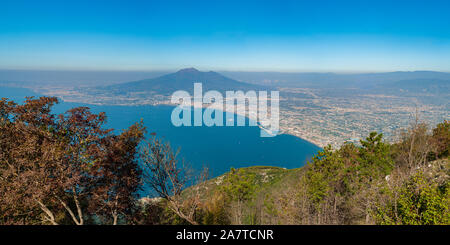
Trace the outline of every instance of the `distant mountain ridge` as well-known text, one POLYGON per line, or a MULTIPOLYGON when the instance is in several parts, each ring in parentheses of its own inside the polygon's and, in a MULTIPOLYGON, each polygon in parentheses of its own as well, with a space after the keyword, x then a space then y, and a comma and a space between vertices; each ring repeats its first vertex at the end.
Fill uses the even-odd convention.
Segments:
POLYGON ((377 88, 382 89, 390 89, 421 93, 426 92, 440 94, 450 94, 450 80, 436 79, 412 79, 410 80, 400 80, 400 81, 381 84, 378 85, 377 88))
POLYGON ((193 93, 194 83, 202 83, 203 87, 203 91, 216 90, 220 92, 240 90, 244 91, 253 90, 257 90, 268 89, 264 86, 246 83, 237 81, 212 71, 206 72, 201 72, 194 68, 186 68, 173 73, 154 78, 119 84, 103 87, 105 89, 113 91, 117 93, 126 92, 153 92, 159 94, 168 95, 178 90, 184 90, 193 93))
POLYGON ((446 72, 424 71, 404 71, 373 73, 357 73, 353 74, 331 73, 316 73, 312 72, 302 73, 264 72, 238 72, 224 71, 223 74, 239 81, 243 80, 253 84, 266 85, 284 87, 301 87, 322 88, 326 87, 331 88, 343 88, 347 87, 368 88, 372 88, 375 86, 383 86, 389 83, 395 83, 401 81, 422 79, 423 80, 442 80, 450 82, 450 73, 446 72))
MULTIPOLYGON (((217 71, 219 72, 199 72, 201 73, 210 73, 203 76, 207 77, 216 74, 234 82, 241 82, 247 84, 246 87, 250 84, 263 86, 278 87, 343 88, 355 87, 360 88, 373 88, 401 81, 422 79, 429 80, 441 80, 450 81, 450 72, 422 71, 403 71, 372 73, 356 73, 352 74, 325 72, 257 72, 235 71, 217 71)), ((154 79, 168 76, 171 71, 94 71, 50 71, 28 70, 0 70, 0 84, 19 87, 28 86, 34 87, 43 85, 50 86, 67 86, 72 87, 81 85, 85 87, 94 87, 103 89, 108 88, 117 88, 132 81, 132 83, 149 81, 154 79)), ((200 71, 191 68, 187 68, 171 74, 182 73, 195 73, 200 71)), ((193 79, 206 80, 217 80, 215 79, 203 79, 200 75, 193 79)))

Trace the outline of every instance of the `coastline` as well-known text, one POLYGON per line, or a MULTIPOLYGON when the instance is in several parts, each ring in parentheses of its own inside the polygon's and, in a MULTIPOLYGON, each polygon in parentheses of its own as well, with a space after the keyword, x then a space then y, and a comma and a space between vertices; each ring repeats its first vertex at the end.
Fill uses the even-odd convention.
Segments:
MULTIPOLYGON (((155 104, 108 104, 104 103, 100 104, 96 103, 89 103, 83 102, 81 103, 88 104, 89 104, 97 106, 122 106, 126 107, 128 106, 132 107, 149 106, 158 106, 175 107, 179 105, 180 104, 167 103, 166 104, 164 100, 159 103, 155 104)), ((321 149, 322 149, 326 146, 324 145, 323 145, 318 141, 313 140, 315 139, 306 138, 299 135, 294 132, 290 132, 285 129, 281 126, 280 127, 278 134, 274 137, 282 135, 289 135, 298 138, 307 142, 321 149)), ((224 113, 230 111, 222 110, 219 108, 212 108, 208 106, 210 105, 202 105, 201 107, 197 107, 193 105, 190 107, 194 108, 198 108, 207 109, 205 108, 216 109, 221 111, 224 113)), ((234 115, 239 116, 243 116, 248 120, 255 120, 245 115, 244 115, 234 112, 234 115)), ((262 130, 268 131, 262 126, 260 126, 259 122, 257 122, 257 126, 252 126, 248 125, 246 126, 253 127, 258 127, 262 130)), ((75 103, 79 103, 81 102, 75 101, 64 101, 63 99, 64 102, 75 103)), ((271 132, 267 132, 267 133, 272 134, 271 132)), ((62 100, 59 96, 58 98, 62 100)))
MULTIPOLYGON (((67 94, 62 94, 55 91, 51 92, 29 87, 17 87, 13 86, 13 88, 17 88, 29 90, 34 93, 39 94, 45 96, 52 96, 56 97, 63 102, 68 103, 79 103, 96 106, 159 106, 165 106, 174 107, 178 105, 172 103, 168 100, 161 100, 149 102, 144 102, 138 103, 134 102, 122 103, 102 103, 93 101, 85 97, 89 96, 83 96, 84 99, 76 99, 81 97, 76 96, 73 99, 74 91, 69 90, 67 94), (66 98, 71 96, 72 98, 66 98)), ((303 135, 299 132, 293 132, 280 125, 279 134, 278 132, 277 136, 285 134, 293 136, 305 141, 319 148, 323 149, 324 145, 319 141, 303 135)), ((246 115, 242 115, 238 113, 234 112, 235 115, 239 116, 243 116, 250 121, 252 119, 246 115)), ((201 108, 211 108, 209 105, 204 104, 201 108)), ((226 112, 225 110, 218 108, 212 108, 213 109, 217 109, 226 112)), ((11 87, 10 85, 6 87, 11 87)), ((192 107, 197 108, 193 106, 193 104, 192 107)))

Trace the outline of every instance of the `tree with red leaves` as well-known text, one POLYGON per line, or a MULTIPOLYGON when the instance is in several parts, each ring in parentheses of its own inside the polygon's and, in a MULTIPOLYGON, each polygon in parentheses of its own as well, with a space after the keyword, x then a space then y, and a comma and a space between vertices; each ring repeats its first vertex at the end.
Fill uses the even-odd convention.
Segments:
POLYGON ((51 107, 59 101, 55 98, 43 97, 38 99, 28 98, 22 106, 5 99, 0 99, 0 224, 72 224, 81 225, 98 221, 109 224, 117 224, 120 218, 125 220, 132 214, 137 192, 140 187, 141 171, 136 161, 136 150, 145 133, 145 128, 142 122, 135 124, 118 135, 113 134, 111 129, 102 129, 106 119, 105 113, 93 114, 85 107, 74 108, 64 114, 57 116, 51 113, 51 107))

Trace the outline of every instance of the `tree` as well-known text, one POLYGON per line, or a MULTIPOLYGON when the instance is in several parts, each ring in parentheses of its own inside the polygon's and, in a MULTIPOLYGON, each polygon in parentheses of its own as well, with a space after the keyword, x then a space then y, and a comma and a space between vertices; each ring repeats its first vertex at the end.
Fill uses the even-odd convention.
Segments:
POLYGON ((450 148, 450 121, 445 120, 443 123, 440 123, 433 129, 432 138, 431 140, 433 145, 435 158, 440 158, 449 156, 450 148))
POLYGON ((184 163, 180 164, 177 159, 178 152, 174 152, 169 144, 165 143, 161 140, 154 137, 141 150, 141 158, 143 170, 143 180, 152 190, 162 198, 167 201, 168 207, 181 218, 187 221, 191 224, 196 225, 200 224, 195 218, 195 214, 200 203, 200 189, 207 179, 208 170, 205 168, 196 180, 192 176, 191 170, 186 167, 184 163), (183 196, 183 191, 189 183, 196 188, 190 195, 183 196))
POLYGON ((383 177, 389 174, 392 170, 394 166, 394 162, 391 157, 390 150, 390 145, 382 141, 383 135, 375 132, 371 132, 365 140, 361 140, 360 142, 362 146, 359 150, 359 154, 358 161, 359 165, 358 170, 360 177, 364 178, 369 182, 378 177, 383 177))
POLYGON ((215 192, 209 200, 205 203, 204 207, 205 213, 202 220, 202 223, 208 225, 230 225, 231 221, 229 217, 230 215, 228 210, 229 206, 229 202, 226 196, 221 192, 215 192))
POLYGON ((426 124, 422 123, 415 122, 406 130, 400 130, 400 140, 394 146, 394 156, 397 164, 403 171, 405 175, 409 176, 413 172, 415 167, 420 166, 424 166, 428 161, 429 156, 432 151, 432 140, 428 133, 428 128, 426 124))
POLYGON ((255 175, 251 173, 247 173, 242 169, 237 169, 231 168, 230 172, 225 178, 220 188, 220 192, 224 193, 233 203, 234 201, 237 207, 233 208, 235 214, 235 224, 242 224, 243 210, 245 202, 251 200, 254 196, 256 187, 255 186, 255 175))
POLYGON ((398 194, 396 198, 392 197, 385 206, 382 206, 377 209, 376 218, 378 224, 416 225, 427 225, 450 224, 450 186, 446 183, 440 185, 432 180, 428 179, 424 176, 423 172, 419 171, 406 182, 397 189, 390 192, 391 197, 396 191, 398 194))
POLYGON ((133 125, 119 135, 113 135, 105 139, 105 149, 100 152, 101 156, 99 161, 92 167, 93 180, 90 189, 92 193, 92 200, 90 203, 90 210, 106 222, 114 225, 118 224, 119 216, 126 217, 131 217, 136 210, 136 201, 138 197, 138 192, 141 188, 141 184, 142 171, 138 163, 137 153, 139 144, 144 137, 145 129, 142 121, 133 125))
POLYGON ((22 106, 2 98, 0 105, 0 147, 0 208, 2 216, 0 222, 30 224, 38 223, 49 224, 72 224, 83 225, 88 220, 103 213, 97 212, 106 206, 114 206, 117 212, 125 210, 124 203, 130 203, 139 182, 139 169, 132 156, 142 137, 144 129, 142 125, 135 125, 120 135, 113 135, 111 129, 102 129, 106 118, 105 113, 93 114, 85 107, 74 108, 64 114, 58 115, 51 114, 51 108, 59 100, 49 97, 42 97, 38 99, 28 98, 22 106), (105 190, 115 198, 98 200, 105 190))

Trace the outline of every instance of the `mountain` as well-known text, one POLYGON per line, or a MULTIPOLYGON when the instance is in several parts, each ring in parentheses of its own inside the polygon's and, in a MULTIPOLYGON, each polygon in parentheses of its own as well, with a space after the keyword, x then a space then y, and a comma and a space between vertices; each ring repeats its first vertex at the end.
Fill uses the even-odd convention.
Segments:
POLYGON ((380 87, 384 87, 388 88, 405 90, 413 92, 421 92, 444 93, 449 93, 450 89, 450 80, 434 79, 413 79, 411 80, 403 80, 395 82, 380 85, 380 87))
POLYGON ((388 83, 394 83, 401 81, 421 79, 428 80, 433 79, 450 81, 450 73, 446 72, 422 71, 416 71, 408 72, 400 71, 394 72, 372 73, 345 74, 337 73, 292 73, 270 72, 232 72, 224 71, 223 74, 239 81, 244 80, 252 84, 269 85, 283 87, 300 87, 323 88, 372 88, 379 85, 385 85, 388 83))
POLYGON ((159 94, 168 95, 178 90, 184 90, 193 93, 194 83, 198 82, 203 84, 203 91, 214 90, 222 92, 230 90, 241 90, 243 91, 268 89, 263 86, 240 82, 224 76, 216 72, 211 71, 207 72, 201 72, 194 68, 186 68, 188 69, 183 69, 176 72, 155 78, 136 81, 104 87, 106 89, 117 93, 140 92, 152 92, 159 94))

